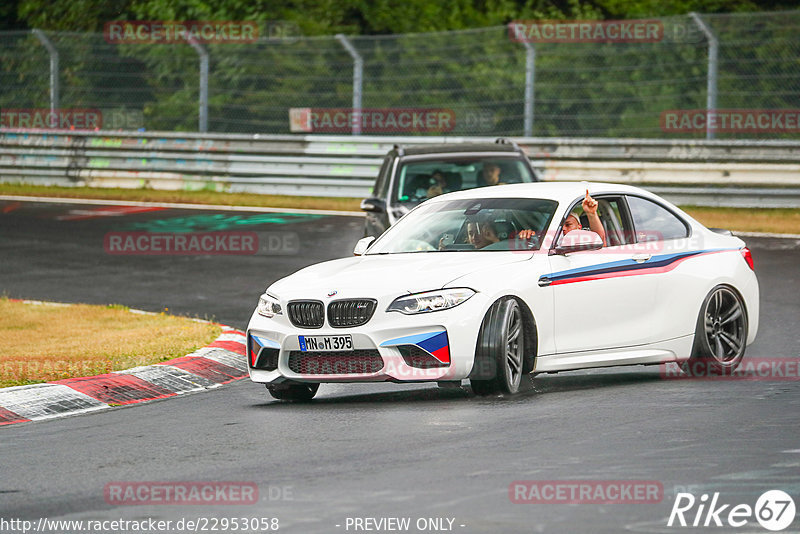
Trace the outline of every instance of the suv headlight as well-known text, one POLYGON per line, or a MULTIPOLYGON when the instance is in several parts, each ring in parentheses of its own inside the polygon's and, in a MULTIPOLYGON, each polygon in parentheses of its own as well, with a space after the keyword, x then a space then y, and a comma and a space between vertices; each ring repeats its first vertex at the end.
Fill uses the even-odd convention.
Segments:
POLYGON ((267 317, 272 317, 277 314, 282 314, 281 305, 277 299, 265 293, 260 296, 257 308, 257 312, 261 315, 267 317))
POLYGON ((455 288, 453 289, 445 289, 420 293, 399 297, 390 304, 386 311, 396 311, 406 314, 415 314, 431 312, 443 310, 455 307, 467 300, 477 292, 468 288, 455 288))

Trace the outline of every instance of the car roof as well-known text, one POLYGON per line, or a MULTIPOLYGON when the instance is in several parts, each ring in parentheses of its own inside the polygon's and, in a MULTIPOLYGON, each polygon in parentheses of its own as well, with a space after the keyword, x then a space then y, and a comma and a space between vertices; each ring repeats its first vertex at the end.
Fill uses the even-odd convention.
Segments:
POLYGON ((659 198, 649 192, 634 186, 619 184, 581 181, 583 182, 542 182, 511 184, 481 187, 454 192, 435 197, 427 202, 437 202, 462 199, 501 198, 537 198, 550 199, 562 202, 571 202, 577 197, 584 195, 588 188, 590 195, 597 195, 605 193, 614 193, 635 194, 652 198, 659 198))
POLYGON ((504 154, 515 153, 523 154, 520 148, 511 143, 453 143, 451 144, 423 145, 403 147, 399 147, 395 150, 399 152, 401 156, 410 156, 436 154, 451 154, 481 152, 495 152, 504 154))

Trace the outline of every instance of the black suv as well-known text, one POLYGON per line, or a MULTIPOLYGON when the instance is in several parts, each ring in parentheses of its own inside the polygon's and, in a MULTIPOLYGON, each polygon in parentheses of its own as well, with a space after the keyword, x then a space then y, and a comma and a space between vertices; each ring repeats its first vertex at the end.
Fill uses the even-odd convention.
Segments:
POLYGON ((366 212, 365 223, 365 236, 378 236, 412 208, 427 199, 442 193, 490 185, 540 181, 523 149, 511 141, 498 138, 495 143, 445 144, 404 147, 396 145, 385 157, 373 189, 373 196, 362 201, 361 209, 366 212))

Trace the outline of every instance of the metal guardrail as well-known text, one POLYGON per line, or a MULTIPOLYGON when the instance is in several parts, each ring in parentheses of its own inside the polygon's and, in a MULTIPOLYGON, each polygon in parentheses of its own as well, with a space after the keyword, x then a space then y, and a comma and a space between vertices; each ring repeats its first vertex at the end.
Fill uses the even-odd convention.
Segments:
POLYGON ((800 188, 745 188, 741 187, 729 188, 695 187, 665 186, 656 186, 646 185, 646 189, 667 199, 676 205, 691 206, 754 208, 800 208, 800 188))
MULTIPOLYGON (((492 142, 495 138, 463 137, 419 137, 207 134, 163 132, 90 132, 1 130, 0 135, 0 181, 56 185, 85 185, 101 187, 149 187, 159 189, 213 189, 223 191, 324 196, 361 197, 369 194, 383 155, 395 145, 474 142, 492 142)), ((548 180, 577 180, 604 181, 644 185, 671 198, 670 190, 710 206, 731 201, 746 202, 749 194, 753 206, 800 206, 800 189, 770 190, 775 186, 800 188, 800 141, 765 141, 604 139, 516 138, 548 180)))

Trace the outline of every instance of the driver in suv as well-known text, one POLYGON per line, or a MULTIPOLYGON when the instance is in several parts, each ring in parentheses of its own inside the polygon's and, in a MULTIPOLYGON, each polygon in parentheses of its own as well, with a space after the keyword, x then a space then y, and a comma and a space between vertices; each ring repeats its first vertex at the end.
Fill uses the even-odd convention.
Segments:
POLYGON ((366 213, 364 235, 377 237, 417 204, 439 194, 437 184, 445 192, 503 183, 541 181, 525 153, 517 144, 505 139, 499 139, 494 143, 459 143, 403 147, 396 145, 385 157, 373 189, 373 196, 362 201, 361 207, 366 213), (430 183, 431 177, 437 170, 445 182, 430 183))

